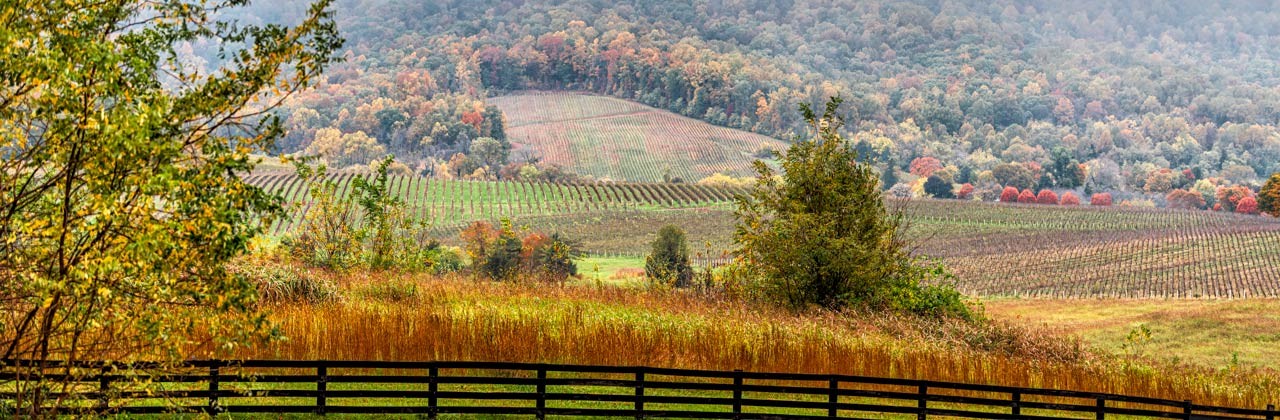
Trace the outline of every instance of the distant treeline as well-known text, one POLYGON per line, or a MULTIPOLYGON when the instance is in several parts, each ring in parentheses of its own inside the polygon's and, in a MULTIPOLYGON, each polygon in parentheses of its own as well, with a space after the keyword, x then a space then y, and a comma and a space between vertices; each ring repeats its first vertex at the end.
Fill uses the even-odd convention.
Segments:
MULTIPOLYGON (((348 42, 347 63, 328 72, 328 84, 291 102, 290 124, 313 129, 322 126, 364 132, 392 150, 457 149, 475 136, 492 136, 499 115, 482 103, 486 94, 525 89, 583 90, 629 98, 714 123, 789 139, 806 133, 797 106, 841 94, 848 131, 864 158, 891 172, 890 182, 919 183, 908 167, 916 157, 937 158, 957 183, 1012 185, 996 169, 999 164, 1018 164, 1033 169, 1075 164, 1081 171, 1034 173, 1037 186, 1165 193, 1163 185, 1147 186, 1151 173, 1162 169, 1189 170, 1216 183, 1257 186, 1267 174, 1280 170, 1280 48, 1280 15, 1255 2, 997 1, 879 1, 623 0, 618 2, 481 0, 457 1, 340 0, 338 18, 348 42)), ((297 0, 259 4, 257 18, 284 19, 302 4, 297 0)), ((303 129, 283 148, 304 149, 309 138, 303 129)))

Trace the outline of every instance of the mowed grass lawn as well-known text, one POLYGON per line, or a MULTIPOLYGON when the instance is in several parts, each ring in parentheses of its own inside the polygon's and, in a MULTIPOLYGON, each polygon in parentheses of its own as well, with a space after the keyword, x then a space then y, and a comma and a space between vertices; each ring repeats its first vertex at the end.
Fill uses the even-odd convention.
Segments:
POLYGON ((1100 348, 1120 354, 1131 354, 1172 359, 1198 365, 1225 369, 1245 367, 1280 367, 1280 299, 1218 300, 1150 299, 1104 299, 1034 300, 999 299, 985 302, 986 309, 992 316, 1034 328, 1060 329, 1063 334, 1079 335, 1087 342, 1100 348), (1150 331, 1150 338, 1138 337, 1143 325, 1150 331), (1130 340, 1130 332, 1136 336, 1130 340))

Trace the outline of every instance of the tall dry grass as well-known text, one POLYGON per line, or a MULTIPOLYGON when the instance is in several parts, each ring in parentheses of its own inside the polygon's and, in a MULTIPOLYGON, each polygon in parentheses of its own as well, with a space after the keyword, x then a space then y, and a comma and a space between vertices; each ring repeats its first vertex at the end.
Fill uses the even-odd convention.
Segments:
POLYGON ((997 325, 977 326, 866 314, 797 314, 752 303, 673 291, 624 289, 614 287, 515 285, 480 282, 460 277, 439 278, 396 276, 397 284, 414 283, 416 290, 411 296, 385 299, 371 292, 388 280, 387 275, 357 273, 333 277, 343 290, 344 299, 326 305, 286 304, 270 308, 288 340, 263 348, 241 350, 233 357, 254 358, 378 360, 465 360, 659 366, 663 367, 848 374, 1121 393, 1244 407, 1261 407, 1280 398, 1280 383, 1272 370, 1222 371, 1150 361, 1138 365, 1085 348, 1079 340, 1047 331, 997 325))

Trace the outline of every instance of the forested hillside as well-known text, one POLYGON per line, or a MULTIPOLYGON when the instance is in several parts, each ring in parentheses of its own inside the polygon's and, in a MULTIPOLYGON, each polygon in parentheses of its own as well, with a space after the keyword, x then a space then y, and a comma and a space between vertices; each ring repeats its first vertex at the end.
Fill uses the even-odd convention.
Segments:
MULTIPOLYGON (((369 155, 393 151, 406 160, 437 161, 415 169, 429 172, 459 153, 470 154, 472 140, 491 136, 507 147, 500 111, 485 104, 485 97, 525 89, 587 91, 627 98, 724 126, 790 139, 804 129, 797 106, 840 94, 846 100, 841 110, 862 156, 885 170, 888 184, 903 183, 920 192, 923 176, 936 173, 956 184, 1112 191, 1142 193, 1160 201, 1175 188, 1200 192, 1212 207, 1215 189, 1224 185, 1256 185, 1280 167, 1280 72, 1280 18, 1266 3, 1249 1, 1187 2, 952 0, 926 1, 685 1, 340 0, 337 19, 348 40, 345 63, 328 72, 327 84, 293 99, 285 116, 293 130, 280 150, 322 152, 345 163, 364 163, 369 155)), ((252 19, 285 19, 303 9, 298 1, 281 1, 260 3, 252 19)), ((497 177, 496 165, 472 164, 468 169, 490 166, 483 176, 497 177)), ((509 156, 512 162, 533 156, 509 156)))

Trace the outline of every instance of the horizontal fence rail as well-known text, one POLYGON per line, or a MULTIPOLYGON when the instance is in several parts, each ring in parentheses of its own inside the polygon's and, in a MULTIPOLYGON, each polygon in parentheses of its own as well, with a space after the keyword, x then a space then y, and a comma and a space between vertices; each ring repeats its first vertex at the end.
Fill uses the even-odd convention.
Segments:
POLYGON ((29 407, 56 407, 64 413, 114 414, 219 413, 411 414, 435 417, 440 414, 523 414, 542 419, 548 416, 577 416, 728 419, 935 418, 1004 419, 1047 419, 1165 418, 1178 419, 1276 419, 1274 405, 1263 410, 1199 405, 1183 401, 1099 393, 856 376, 672 369, 664 368, 485 362, 410 362, 299 360, 188 361, 176 366, 141 363, 125 365, 102 362, 67 363, 0 360, 0 410, 40 411, 29 407), (34 392, 22 387, 42 379, 59 384, 34 392))

